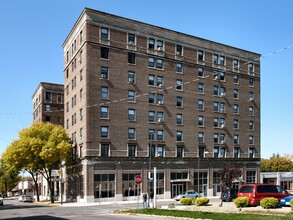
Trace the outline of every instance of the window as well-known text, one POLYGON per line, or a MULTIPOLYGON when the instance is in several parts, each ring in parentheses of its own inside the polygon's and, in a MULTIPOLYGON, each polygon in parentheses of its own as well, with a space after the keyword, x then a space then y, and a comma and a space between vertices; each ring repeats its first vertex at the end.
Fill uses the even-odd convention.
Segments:
POLYGON ((253 63, 249 63, 248 66, 249 75, 253 75, 254 69, 254 64, 253 63))
POLYGON ((205 149, 205 147, 198 147, 198 157, 203 158, 204 158, 207 153, 208 153, 205 149))
POLYGON ((59 93, 57 95, 57 101, 58 103, 62 103, 62 95, 63 94, 59 93))
POLYGON ((233 79, 234 84, 239 84, 239 75, 235 75, 234 74, 233 79))
POLYGON ((184 147, 182 146, 177 146, 176 156, 179 158, 182 158, 184 154, 184 147))
POLYGON ((227 157, 226 156, 226 148, 225 147, 221 147, 220 149, 220 153, 219 156, 223 158, 227 157))
POLYGON ((204 133, 202 132, 198 132, 198 143, 204 143, 204 133))
POLYGON ((76 96, 75 94, 72 98, 72 107, 73 109, 76 105, 76 96))
POLYGON ((135 121, 135 109, 128 109, 128 120, 131 121, 135 121))
POLYGON ((109 99, 109 88, 107 87, 101 87, 101 99, 109 99))
POLYGON ((157 104, 159 105, 163 105, 164 103, 164 95, 162 94, 157 94, 157 104))
POLYGON ((109 32, 108 28, 106 28, 102 27, 101 30, 101 39, 104 40, 109 40, 109 32))
POLYGON ((83 109, 81 107, 79 111, 80 121, 84 120, 83 119, 83 109))
POLYGON ((52 101, 52 93, 50 92, 46 92, 46 101, 52 101))
POLYGON ((239 114, 239 108, 238 104, 234 104, 234 114, 239 114))
POLYGON ((149 59, 148 66, 153 68, 155 65, 155 59, 153 57, 149 57, 149 59))
POLYGON ((219 157, 219 147, 214 147, 214 157, 217 158, 219 157))
POLYGON ((149 93, 149 102, 150 104, 154 104, 155 100, 155 94, 153 93, 149 93))
POLYGON ((183 54, 183 49, 181 45, 176 45, 176 55, 182 56, 183 54))
POLYGON ((255 148, 251 147, 250 146, 248 154, 249 158, 254 158, 255 152, 255 148))
POLYGON ((148 79, 149 77, 148 83, 149 85, 154 86, 155 82, 155 76, 153 75, 149 75, 148 79))
POLYGON ((202 83, 198 83, 198 93, 204 93, 204 84, 202 83))
POLYGON ((163 60, 161 59, 157 59, 157 68, 159 69, 163 69, 163 60))
POLYGON ((157 148, 157 157, 163 157, 164 155, 164 146, 162 145, 158 145, 157 148))
POLYGON ((79 35, 80 37, 80 44, 82 44, 83 40, 83 32, 81 30, 79 35))
POLYGON ((221 128, 224 128, 226 123, 225 122, 225 118, 220 118, 220 124, 221 128))
POLYGON ((219 119, 215 117, 214 120, 214 127, 217 127, 215 128, 219 127, 219 119))
POLYGON ((83 79, 83 70, 81 68, 80 73, 80 81, 84 80, 83 79))
POLYGON ((176 98, 176 106, 178 107, 182 107, 183 105, 183 98, 178 96, 176 98))
POLYGON ((234 158, 239 158, 240 156, 240 148, 238 147, 234 147, 234 149, 233 154, 234 158))
POLYGON ((234 96, 232 96, 236 99, 239 99, 239 91, 236 89, 234 89, 234 96))
POLYGON ((149 137, 149 140, 154 140, 155 136, 155 130, 151 129, 150 129, 148 133, 149 135, 148 139, 149 137))
POLYGON ((204 117, 202 116, 198 116, 198 126, 203 127, 204 125, 204 117))
POLYGON ((249 78, 249 86, 252 87, 254 86, 254 78, 250 77, 252 78, 249 78))
POLYGON ((69 129, 69 119, 67 119, 66 122, 66 129, 69 129))
POLYGON ((103 156, 109 156, 110 147, 109 144, 101 144, 101 151, 100 155, 103 156))
POLYGON ((214 64, 218 64, 218 56, 219 55, 215 54, 213 56, 213 62, 214 64))
POLYGON ((177 114, 176 117, 176 124, 178 125, 182 125, 183 123, 183 115, 181 114, 177 114))
POLYGON ((176 82, 176 89, 182 91, 182 80, 177 79, 176 82))
POLYGON ((101 58, 106 59, 108 59, 109 55, 109 48, 101 47, 101 58))
POLYGON ((136 135, 135 128, 129 128, 128 131, 128 139, 131 140, 135 140, 136 139, 136 135))
POLYGON ((226 89, 224 88, 226 87, 220 87, 220 95, 221 97, 225 96, 226 89))
POLYGON ((221 102, 220 105, 220 111, 221 113, 225 113, 226 112, 225 103, 221 102))
POLYGON ((225 65, 225 56, 222 56, 221 54, 220 59, 220 65, 225 65))
POLYGON ((135 45, 135 34, 128 33, 128 44, 131 45, 135 45))
POLYGON ((220 79, 221 81, 225 81, 225 73, 224 72, 220 72, 220 79))
POLYGON ((214 144, 218 144, 219 142, 219 134, 218 133, 214 133, 214 139, 213 140, 214 144))
POLYGON ((204 59, 204 52, 202 50, 198 50, 197 58, 199 61, 203 61, 204 59))
POLYGON ((237 59, 233 59, 233 67, 234 69, 238 69, 239 67, 239 60, 237 59))
POLYGON ((254 92, 249 92, 249 101, 255 100, 254 99, 254 92))
POLYGON ((79 57, 79 62, 82 63, 83 57, 83 52, 84 51, 80 50, 79 57))
POLYGON ((157 49, 159 50, 163 50, 163 41, 159 40, 157 40, 157 49))
POLYGON ((235 134, 233 140, 234 140, 234 144, 239 144, 239 135, 235 134))
POLYGON ((155 112, 153 111, 149 111, 149 115, 148 118, 149 122, 154 122, 155 120, 155 112))
POLYGON ((50 112, 51 110, 51 105, 50 104, 46 104, 45 106, 45 110, 46 112, 50 112))
POLYGON ((131 83, 135 83, 135 72, 133 72, 129 71, 128 74, 128 82, 131 83))
POLYGON ((238 119, 234 119, 234 125, 233 123, 234 129, 239 129, 239 120, 238 119))
POLYGON ((204 101, 202 100, 198 100, 198 109, 200 110, 204 110, 204 101))
POLYGON ((157 133, 157 140, 159 141, 163 141, 164 139, 164 134, 163 130, 158 130, 157 133))
POLYGON ((76 78, 75 76, 72 80, 72 90, 74 90, 76 86, 76 78))
POLYGON ((250 105, 249 110, 249 116, 254 116, 254 107, 251 107, 250 105))
POLYGON ((129 52, 128 55, 128 63, 131 64, 135 64, 136 62, 136 58, 135 53, 133 53, 129 52))
POLYGON ((82 140, 83 136, 83 128, 80 128, 80 140, 82 140))
POLYGON ((157 85, 158 87, 162 87, 164 84, 164 78, 161 76, 157 76, 157 85))
POLYGON ((254 121, 249 121, 249 130, 253 131, 254 129, 254 121))
POLYGON ((149 38, 148 41, 148 48, 153 50, 154 48, 155 50, 155 39, 149 38))
POLYGON ((107 139, 109 136, 108 131, 109 133, 108 128, 107 126, 102 126, 101 129, 101 138, 107 139))
POLYGON ((182 63, 177 63, 176 66, 176 72, 178 73, 182 73, 182 68, 183 70, 182 65, 182 63))
POLYGON ((133 90, 128 90, 128 102, 135 102, 135 91, 133 90))
POLYGON ((254 143, 254 136, 250 135, 249 138, 249 144, 253 145, 254 143))
POLYGON ((219 103, 218 102, 214 102, 214 112, 218 112, 219 110, 219 103))
POLYGON ((178 142, 182 142, 183 140, 183 132, 181 131, 177 131, 176 136, 176 141, 178 142))
POLYGON ((136 145, 132 144, 128 145, 128 156, 133 157, 137 156, 136 155, 136 147, 137 149, 136 145))
POLYGON ((225 136, 226 138, 225 134, 220 134, 220 142, 221 144, 225 144, 225 139, 226 141, 225 136))
POLYGON ((79 93, 80 95, 80 100, 84 99, 83 98, 83 89, 81 88, 79 93))
POLYGON ((107 119, 109 118, 109 107, 107 106, 101 106, 100 109, 100 118, 107 119))
POLYGON ((218 96, 219 94, 219 87, 218 86, 214 86, 214 95, 218 96))
POLYGON ((198 67, 198 75, 199 77, 203 77, 204 76, 203 69, 202 67, 198 67))
POLYGON ((164 112, 157 112, 157 122, 163 122, 164 118, 164 112))

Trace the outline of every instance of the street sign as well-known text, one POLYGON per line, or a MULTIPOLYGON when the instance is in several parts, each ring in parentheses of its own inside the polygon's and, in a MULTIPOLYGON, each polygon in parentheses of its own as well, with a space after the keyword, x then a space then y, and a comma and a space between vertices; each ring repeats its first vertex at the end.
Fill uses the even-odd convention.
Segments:
POLYGON ((135 178, 135 182, 136 184, 140 184, 142 181, 142 176, 140 175, 136 175, 135 178))

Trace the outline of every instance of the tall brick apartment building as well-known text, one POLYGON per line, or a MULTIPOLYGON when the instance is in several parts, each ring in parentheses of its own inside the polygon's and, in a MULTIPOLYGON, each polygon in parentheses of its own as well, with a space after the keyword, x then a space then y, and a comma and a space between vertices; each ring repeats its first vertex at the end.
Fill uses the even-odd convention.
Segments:
POLYGON ((232 163, 242 168, 243 172, 242 180, 234 183, 236 187, 243 182, 259 182, 260 139, 260 55, 255 53, 148 24, 90 9, 85 8, 76 22, 63 44, 64 52, 64 79, 65 127, 72 140, 72 163, 67 166, 67 196, 81 202, 88 202, 114 200, 118 201, 132 199, 137 193, 148 192, 154 188, 153 182, 148 180, 154 176, 148 172, 156 166, 157 172, 157 181, 156 190, 158 198, 171 198, 182 191, 193 189, 209 196, 216 195, 219 191, 219 170, 225 163, 232 163), (142 175, 141 189, 133 182, 136 175, 142 175))
POLYGON ((52 83, 44 82, 39 83, 39 84, 32 97, 33 105, 33 122, 48 122, 61 125, 63 126, 64 122, 64 86, 65 85, 52 83))

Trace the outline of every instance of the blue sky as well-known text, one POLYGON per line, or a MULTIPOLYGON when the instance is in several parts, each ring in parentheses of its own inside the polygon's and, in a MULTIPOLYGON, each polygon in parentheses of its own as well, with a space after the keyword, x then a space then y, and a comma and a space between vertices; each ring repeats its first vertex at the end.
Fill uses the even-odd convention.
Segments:
POLYGON ((1 81, 0 92, 0 155, 12 140, 16 139, 19 131, 24 128, 29 127, 32 121, 32 95, 40 82, 63 83, 63 55, 62 44, 84 7, 90 8, 155 25, 236 47, 262 54, 261 67, 261 151, 263 158, 268 158, 274 153, 285 154, 293 154, 293 146, 290 137, 292 131, 293 119, 292 109, 293 105, 293 96, 290 89, 293 84, 293 26, 293 1, 289 0, 245 0, 240 1, 232 0, 183 0, 179 1, 161 0, 136 1, 130 0, 46 0, 0 0, 1 11, 0 16, 1 31, 0 38, 1 45, 0 62, 1 81))

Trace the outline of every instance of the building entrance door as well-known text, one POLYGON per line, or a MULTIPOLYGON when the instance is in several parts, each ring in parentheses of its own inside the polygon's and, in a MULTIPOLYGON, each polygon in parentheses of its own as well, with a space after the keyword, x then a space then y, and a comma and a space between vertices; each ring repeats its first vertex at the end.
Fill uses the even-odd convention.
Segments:
POLYGON ((186 185, 183 183, 172 183, 172 193, 171 191, 172 198, 173 198, 178 195, 186 191, 186 185))

